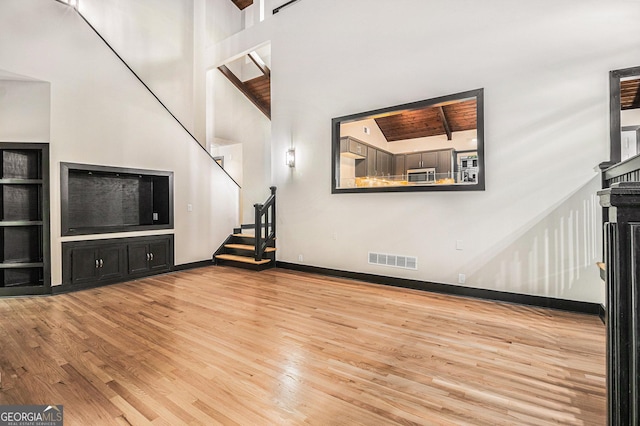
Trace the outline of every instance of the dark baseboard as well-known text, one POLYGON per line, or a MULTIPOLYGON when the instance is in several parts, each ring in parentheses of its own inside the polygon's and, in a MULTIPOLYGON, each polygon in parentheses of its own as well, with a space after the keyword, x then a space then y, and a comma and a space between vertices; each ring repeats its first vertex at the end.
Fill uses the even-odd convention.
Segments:
POLYGON ((155 275, 159 275, 175 271, 180 271, 197 268, 210 266, 214 265, 211 259, 173 266, 169 270, 165 270, 155 273, 149 273, 141 275, 133 276, 126 280, 119 279, 99 281, 78 285, 72 285, 66 284, 51 286, 50 292, 48 288, 46 293, 38 293, 41 294, 61 294, 84 290, 96 288, 119 283, 150 277, 155 275))
POLYGON ((213 266, 213 260, 211 259, 207 259, 209 260, 204 260, 200 261, 177 265, 176 265, 172 267, 172 271, 180 271, 198 268, 210 266, 213 266))
MULTIPOLYGON (((58 294, 62 294, 91 289, 121 283, 126 281, 119 279, 114 279, 112 280, 108 280, 98 281, 82 284, 77 285, 73 285, 66 283, 59 285, 51 287, 51 294, 55 295, 58 294)), ((130 281, 134 280, 139 278, 131 278, 130 281)))
POLYGON ((599 316, 602 322, 602 323, 606 325, 606 311, 603 305, 601 303, 599 306, 599 316))
POLYGON ((601 304, 596 303, 584 302, 530 295, 497 291, 493 290, 464 287, 454 285, 399 278, 318 267, 278 261, 276 267, 285 269, 364 281, 373 283, 420 290, 438 293, 520 304, 595 315, 600 315, 601 304))

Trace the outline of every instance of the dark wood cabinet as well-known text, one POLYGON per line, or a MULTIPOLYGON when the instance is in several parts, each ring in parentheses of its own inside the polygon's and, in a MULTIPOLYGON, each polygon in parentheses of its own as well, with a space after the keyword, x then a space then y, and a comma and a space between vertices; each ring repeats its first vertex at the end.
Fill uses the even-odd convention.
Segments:
POLYGON ((394 155, 393 160, 393 174, 398 177, 400 177, 406 175, 405 156, 404 154, 400 154, 398 155, 394 155))
POLYGON ((151 271, 166 270, 170 265, 170 238, 159 238, 159 239, 147 242, 133 243, 128 245, 128 263, 129 267, 128 271, 131 275, 143 273, 147 273, 151 271))
POLYGON ((392 165, 393 161, 393 155, 387 152, 367 145, 367 155, 365 160, 356 160, 356 177, 361 177, 368 176, 372 177, 379 176, 388 176, 393 173, 393 169, 392 165))
POLYGON ((437 151, 437 159, 436 172, 438 178, 453 177, 453 150, 449 149, 445 150, 437 151))
POLYGON ((63 256, 63 286, 91 286, 102 283, 113 283, 169 271, 174 265, 174 238, 172 234, 163 235, 99 240, 64 242, 62 246, 63 256))
POLYGON ((71 284, 78 285, 95 281, 101 281, 118 279, 122 279, 126 274, 125 263, 125 247, 121 244, 110 244, 103 246, 97 245, 86 247, 79 247, 71 251, 71 284))
POLYGON ((425 168, 437 168, 438 166, 439 151, 431 151, 430 152, 426 152, 422 153, 422 167, 425 168))
POLYGON ((372 147, 368 147, 367 149, 367 153, 366 164, 367 166, 366 171, 366 175, 364 176, 376 176, 376 167, 377 151, 376 149, 372 147))
POLYGON ((377 150, 376 161, 376 176, 387 176, 391 175, 392 171, 391 162, 392 164, 392 158, 391 154, 381 150, 377 150))
POLYGON ((1 163, 0 178, 0 295, 14 295, 43 294, 50 292, 50 239, 49 216, 49 146, 44 143, 0 143, 0 159, 1 163))
POLYGON ((436 168, 438 163, 437 156, 437 151, 428 151, 426 152, 421 152, 406 154, 406 167, 405 171, 410 169, 429 168, 436 168))
POLYGON ((352 137, 344 137, 340 139, 340 153, 346 155, 352 158, 363 158, 367 156, 367 145, 360 141, 352 137))

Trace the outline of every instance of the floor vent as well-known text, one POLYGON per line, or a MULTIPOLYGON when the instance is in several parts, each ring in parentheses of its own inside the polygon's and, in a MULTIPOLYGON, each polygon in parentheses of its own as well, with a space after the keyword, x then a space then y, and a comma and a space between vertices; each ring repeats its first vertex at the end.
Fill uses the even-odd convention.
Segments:
POLYGON ((396 267, 400 268, 407 269, 417 270, 417 257, 389 254, 368 252, 368 263, 386 266, 396 267))

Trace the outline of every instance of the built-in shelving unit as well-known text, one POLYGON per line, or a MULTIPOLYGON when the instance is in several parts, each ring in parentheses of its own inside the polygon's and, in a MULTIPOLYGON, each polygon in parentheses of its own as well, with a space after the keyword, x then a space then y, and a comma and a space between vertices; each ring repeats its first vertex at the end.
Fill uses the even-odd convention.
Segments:
POLYGON ((0 178, 0 296, 9 295, 44 294, 50 292, 49 182, 49 157, 48 144, 40 143, 0 143, 0 155, 2 162, 2 174, 0 178))

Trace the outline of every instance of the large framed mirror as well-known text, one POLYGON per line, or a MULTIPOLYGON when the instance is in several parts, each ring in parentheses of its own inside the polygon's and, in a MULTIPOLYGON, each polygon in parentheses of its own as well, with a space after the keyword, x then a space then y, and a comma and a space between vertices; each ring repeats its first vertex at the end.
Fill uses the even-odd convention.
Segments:
POLYGON ((339 117, 332 120, 332 193, 404 192, 419 191, 468 191, 485 190, 483 88, 446 96, 339 117))

